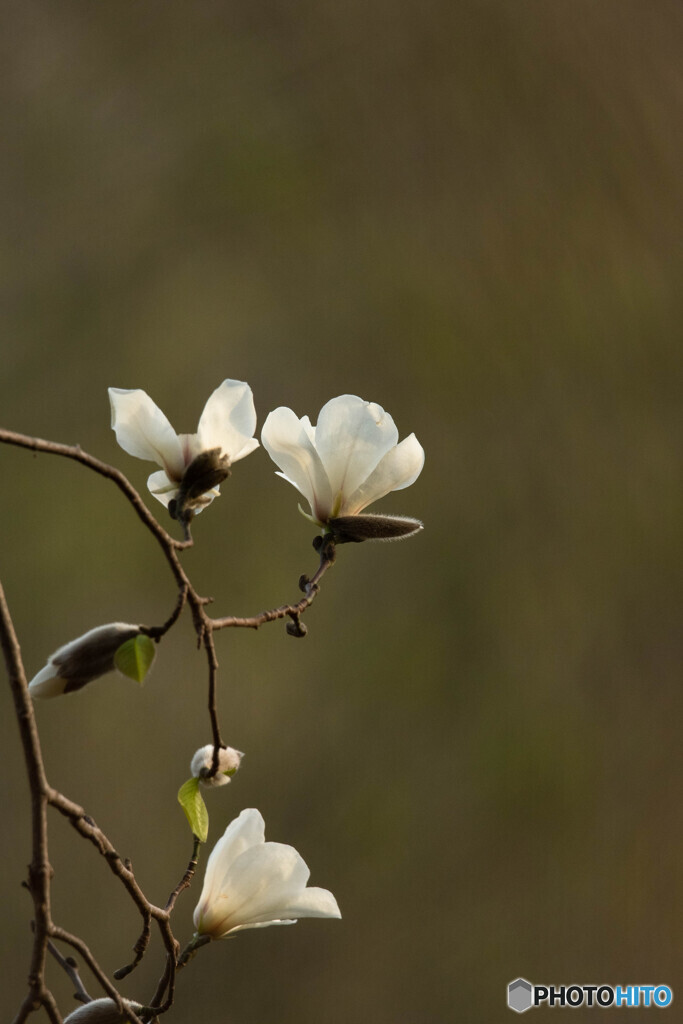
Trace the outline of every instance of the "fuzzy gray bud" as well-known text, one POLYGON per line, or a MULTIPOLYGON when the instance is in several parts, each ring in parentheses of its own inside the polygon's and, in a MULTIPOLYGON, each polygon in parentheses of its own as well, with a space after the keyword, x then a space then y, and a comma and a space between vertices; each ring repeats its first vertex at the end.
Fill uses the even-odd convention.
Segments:
MULTIPOLYGON (((65 1019, 64 1024, 125 1024, 128 1018, 120 1012, 112 998, 100 998, 83 1005, 74 1011, 65 1019)), ((136 1014, 142 1008, 141 1004, 129 1001, 123 1000, 124 1005, 136 1014)))
POLYGON ((196 511, 212 501, 211 497, 205 496, 230 476, 230 461, 228 455, 222 453, 220 448, 216 447, 202 452, 195 457, 184 472, 176 497, 169 502, 169 512, 173 518, 181 522, 190 520, 196 511))
POLYGON ((219 748, 218 757, 218 767, 215 775, 211 775, 213 763, 214 749, 213 744, 209 744, 196 751, 191 762, 191 772, 194 777, 199 779, 203 785, 213 787, 222 786, 230 782, 230 778, 239 768, 243 753, 231 747, 219 748))
POLYGON ((124 623, 109 623, 95 628, 65 645, 52 654, 44 667, 33 679, 29 685, 31 696, 35 698, 47 698, 73 692, 80 689, 93 680, 115 669, 114 659, 116 652, 122 644, 140 633, 140 626, 124 623))
POLYGON ((328 519, 328 525, 336 541, 340 543, 352 542, 357 543, 369 540, 397 540, 411 535, 423 529, 423 525, 419 520, 401 516, 387 516, 370 513, 346 516, 328 519))

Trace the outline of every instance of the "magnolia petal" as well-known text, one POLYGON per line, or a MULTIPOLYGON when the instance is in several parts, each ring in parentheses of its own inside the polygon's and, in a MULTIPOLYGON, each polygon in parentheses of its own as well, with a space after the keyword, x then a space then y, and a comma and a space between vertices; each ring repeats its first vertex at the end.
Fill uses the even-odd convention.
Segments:
POLYGON ((248 849, 231 864, 229 873, 220 889, 220 896, 208 909, 201 922, 200 931, 210 931, 216 938, 225 934, 235 926, 267 921, 288 919, 292 916, 282 909, 296 902, 310 875, 306 864, 294 848, 277 843, 264 843, 248 849))
POLYGON ((354 395, 343 395, 329 401, 320 412, 315 434, 315 445, 327 472, 333 496, 351 494, 373 471, 381 459, 398 441, 398 431, 391 416, 375 403, 367 402, 354 395))
POLYGON ((199 930, 201 920, 211 905, 218 899, 233 862, 238 857, 250 848, 265 842, 265 822, 257 809, 245 809, 230 823, 210 854, 207 864, 202 892, 193 917, 195 927, 199 930))
POLYGON ((295 486, 308 501, 312 511, 319 521, 324 521, 331 512, 333 496, 328 477, 320 457, 310 437, 310 422, 300 421, 290 408, 280 407, 268 415, 263 427, 261 437, 263 445, 286 479, 295 486))
POLYGON ((279 919, 275 920, 268 920, 261 922, 254 922, 247 924, 236 925, 230 929, 229 933, 226 933, 221 937, 226 938, 234 936, 238 932, 249 929, 262 928, 273 926, 289 925, 293 925, 297 923, 297 919, 279 919))
POLYGON ((62 678, 58 674, 58 668, 49 662, 31 681, 29 685, 29 692, 33 698, 52 698, 63 694, 68 681, 62 678))
POLYGON ((422 447, 413 433, 385 454, 373 471, 342 504, 339 514, 343 516, 356 514, 375 501, 392 491, 406 488, 416 480, 423 468, 425 455, 422 447))
POLYGON ((245 457, 257 448, 260 447, 260 443, 257 438, 250 438, 234 456, 231 456, 231 462, 233 463, 240 460, 245 457))
POLYGON ((251 387, 244 382, 227 379, 212 393, 205 406, 198 425, 197 435, 202 450, 218 447, 234 462, 248 454, 258 446, 258 441, 253 436, 256 426, 256 415, 251 387))
POLYGON ((129 390, 109 388, 112 417, 111 425, 116 434, 117 442, 128 453, 135 457, 155 462, 165 470, 171 478, 179 480, 182 475, 184 465, 179 438, 164 414, 142 389, 129 390))
POLYGON ((178 483, 172 482, 164 470, 154 471, 148 478, 147 483, 148 489, 153 496, 167 508, 170 501, 177 496, 179 487, 178 483))
MULTIPOLYGON (((334 918, 342 918, 336 899, 330 891, 315 887, 307 887, 299 892, 286 904, 278 907, 278 911, 282 916, 282 924, 291 919, 296 920, 303 917, 334 918)), ((267 922, 267 912, 263 915, 259 915, 252 918, 249 927, 263 926, 265 924, 275 922, 267 922)))
POLYGON ((315 437, 316 431, 315 427, 311 423, 310 418, 306 415, 301 418, 300 423, 302 427, 312 444, 315 446, 315 437))

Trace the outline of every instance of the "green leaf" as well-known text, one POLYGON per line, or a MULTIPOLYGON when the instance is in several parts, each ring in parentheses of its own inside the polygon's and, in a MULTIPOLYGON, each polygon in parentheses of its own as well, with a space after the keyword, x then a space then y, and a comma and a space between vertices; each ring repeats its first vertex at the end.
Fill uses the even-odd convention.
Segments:
POLYGON ((183 784, 178 793, 178 800, 187 818, 193 833, 201 842, 206 842, 208 834, 209 823, 208 812, 202 796, 199 790, 199 779, 193 777, 183 784))
POLYGON ((124 642, 118 649, 114 656, 115 667, 126 676, 141 684, 155 659, 155 645, 149 637, 141 633, 124 642))

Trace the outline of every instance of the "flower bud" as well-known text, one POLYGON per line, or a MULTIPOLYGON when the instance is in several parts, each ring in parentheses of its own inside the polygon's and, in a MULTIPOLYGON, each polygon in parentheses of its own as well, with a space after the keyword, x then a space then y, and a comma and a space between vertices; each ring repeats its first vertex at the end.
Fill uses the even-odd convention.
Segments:
MULTIPOLYGON (((79 1007, 65 1018, 64 1024, 125 1024, 127 1017, 119 1011, 114 1001, 110 998, 99 998, 79 1007)), ((139 1003, 123 1000, 124 1006, 136 1013, 143 1007, 139 1003)))
POLYGON ((230 461, 227 454, 222 454, 221 449, 218 447, 202 452, 195 457, 184 472, 176 497, 170 500, 168 506, 171 517, 181 522, 185 519, 190 520, 195 512, 210 503, 220 484, 230 476, 230 461))
POLYGON ((93 629, 62 647, 49 657, 48 662, 29 684, 29 690, 33 698, 49 698, 81 689, 88 683, 114 669, 114 660, 116 652, 122 644, 140 633, 140 626, 123 623, 110 623, 93 629))
POLYGON ((191 772, 194 777, 199 779, 202 784, 209 787, 222 786, 230 782, 230 778, 239 768, 243 753, 231 747, 219 748, 218 757, 218 767, 215 775, 211 776, 214 754, 214 744, 209 744, 196 751, 191 762, 191 772))
POLYGON ((423 529, 423 525, 419 520, 403 516, 387 516, 371 513, 366 513, 361 515, 354 515, 330 518, 328 524, 337 543, 344 543, 351 542, 356 543, 368 540, 397 540, 411 535, 423 529))

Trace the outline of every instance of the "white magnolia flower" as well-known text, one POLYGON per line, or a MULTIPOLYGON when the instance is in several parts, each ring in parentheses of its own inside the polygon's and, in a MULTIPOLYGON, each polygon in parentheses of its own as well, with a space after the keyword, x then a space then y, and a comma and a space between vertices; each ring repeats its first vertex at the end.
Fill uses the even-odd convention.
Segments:
MULTIPOLYGON (((155 462, 162 468, 149 476, 147 483, 149 491, 166 507, 177 498, 188 467, 203 453, 215 454, 214 464, 203 468, 210 470, 219 462, 226 467, 220 479, 225 478, 229 466, 254 450, 260 443, 253 436, 256 426, 256 416, 251 389, 246 383, 227 379, 212 394, 205 405, 195 434, 177 434, 164 414, 144 391, 109 388, 113 429, 120 447, 135 457, 155 462)), ((201 477, 193 482, 194 490, 186 504, 197 513, 219 495, 219 488, 208 474, 205 490, 201 491, 201 477)))
POLYGON ((120 622, 99 626, 63 646, 50 656, 47 663, 29 683, 29 692, 33 698, 49 698, 76 691, 95 679, 113 670, 115 666, 114 660, 116 652, 123 643, 140 633, 140 626, 120 622))
POLYGON ((262 443, 281 471, 279 475, 294 485, 309 502, 313 520, 323 527, 330 519, 356 515, 372 503, 391 491, 403 489, 417 480, 424 463, 424 451, 413 433, 398 444, 398 431, 391 416, 379 406, 352 395, 343 395, 329 401, 320 411, 317 426, 313 426, 307 416, 299 419, 290 408, 280 407, 269 414, 262 429, 262 443))
POLYGON ((209 774, 213 764, 214 744, 209 744, 196 751, 191 762, 191 772, 193 777, 198 778, 203 785, 213 787, 222 786, 230 782, 230 778, 239 768, 243 753, 231 747, 220 748, 219 752, 217 773, 213 777, 209 774))
POLYGON ((245 809, 227 828, 223 836, 216 844, 208 860, 202 893, 194 912, 194 922, 198 935, 219 939, 243 929, 280 924, 293 924, 300 917, 341 918, 335 897, 325 889, 305 886, 311 873, 296 849, 286 845, 265 841, 265 821, 256 809, 245 809))
MULTIPOLYGON (((64 1024, 125 1024, 128 1018, 118 1010, 114 1001, 110 998, 100 998, 83 1005, 74 1011, 65 1019, 64 1024)), ((139 1003, 123 1000, 124 1005, 130 1010, 137 1013, 142 1007, 139 1003)))

